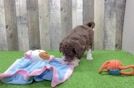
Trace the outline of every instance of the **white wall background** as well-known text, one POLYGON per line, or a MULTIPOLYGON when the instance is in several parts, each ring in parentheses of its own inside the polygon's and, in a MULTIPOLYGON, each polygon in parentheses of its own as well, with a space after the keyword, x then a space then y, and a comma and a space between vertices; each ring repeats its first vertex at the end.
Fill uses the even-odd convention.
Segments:
POLYGON ((123 46, 122 44, 123 50, 124 50, 134 54, 134 0, 126 0, 126 5, 125 18, 124 25, 123 40, 123 46))

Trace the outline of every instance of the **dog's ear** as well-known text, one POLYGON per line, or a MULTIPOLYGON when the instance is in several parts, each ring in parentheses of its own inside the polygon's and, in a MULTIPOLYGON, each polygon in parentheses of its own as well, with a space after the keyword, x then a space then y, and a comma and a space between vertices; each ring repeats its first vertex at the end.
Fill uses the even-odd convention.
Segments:
POLYGON ((90 22, 85 25, 87 25, 92 28, 96 27, 95 26, 95 23, 94 22, 90 22))
POLYGON ((81 56, 81 48, 76 47, 72 49, 74 50, 72 51, 76 54, 76 58, 77 56, 80 60, 81 56))
POLYGON ((59 51, 62 52, 62 50, 63 44, 61 43, 60 42, 59 51))
POLYGON ((63 43, 60 43, 59 50, 61 52, 62 52, 64 48, 65 50, 68 46, 68 44, 64 42, 65 43, 61 42, 63 43))

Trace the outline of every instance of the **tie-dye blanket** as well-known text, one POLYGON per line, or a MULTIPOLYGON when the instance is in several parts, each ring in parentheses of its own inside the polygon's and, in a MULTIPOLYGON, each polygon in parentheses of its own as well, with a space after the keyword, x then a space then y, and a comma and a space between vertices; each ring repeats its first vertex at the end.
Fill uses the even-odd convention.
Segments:
POLYGON ((38 60, 40 61, 32 61, 29 59, 27 59, 24 57, 21 58, 16 60, 4 73, 0 74, 0 80, 5 83, 16 84, 29 84, 33 82, 33 81, 37 81, 50 80, 51 82, 51 86, 54 87, 59 84, 63 82, 68 79, 71 75, 73 71, 75 66, 72 64, 67 64, 63 62, 65 61, 61 58, 55 58, 50 61, 49 62, 44 60, 45 61, 38 60))

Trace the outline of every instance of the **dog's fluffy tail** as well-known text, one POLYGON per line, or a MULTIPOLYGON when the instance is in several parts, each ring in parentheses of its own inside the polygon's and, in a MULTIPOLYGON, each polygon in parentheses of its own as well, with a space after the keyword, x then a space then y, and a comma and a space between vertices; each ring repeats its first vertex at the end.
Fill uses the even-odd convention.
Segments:
POLYGON ((96 27, 95 26, 95 23, 94 22, 90 22, 85 25, 87 25, 92 28, 96 27))

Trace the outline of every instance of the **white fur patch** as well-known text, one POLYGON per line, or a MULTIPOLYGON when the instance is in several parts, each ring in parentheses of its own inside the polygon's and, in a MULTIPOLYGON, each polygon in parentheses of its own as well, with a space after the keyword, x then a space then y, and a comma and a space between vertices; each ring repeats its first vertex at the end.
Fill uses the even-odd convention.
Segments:
POLYGON ((87 60, 93 60, 92 53, 91 49, 89 49, 87 53, 87 60))
POLYGON ((76 58, 70 63, 74 65, 74 67, 80 66, 79 65, 80 59, 76 58))

